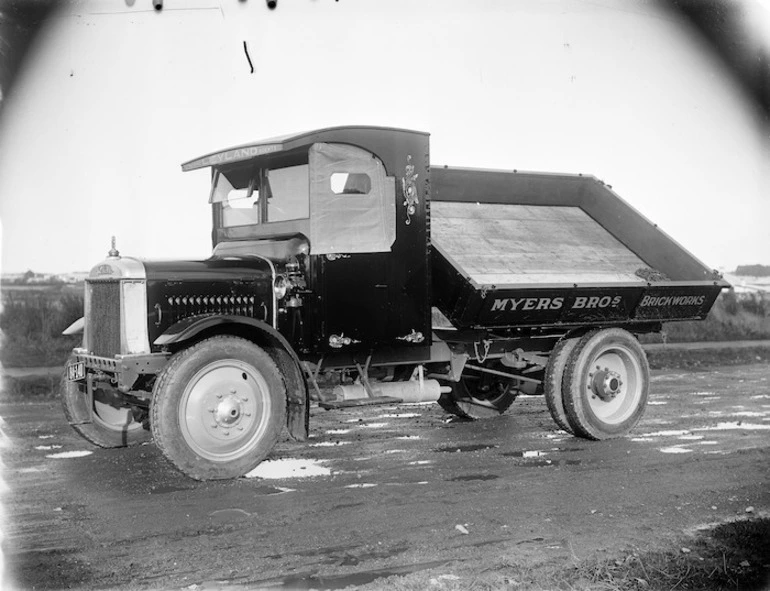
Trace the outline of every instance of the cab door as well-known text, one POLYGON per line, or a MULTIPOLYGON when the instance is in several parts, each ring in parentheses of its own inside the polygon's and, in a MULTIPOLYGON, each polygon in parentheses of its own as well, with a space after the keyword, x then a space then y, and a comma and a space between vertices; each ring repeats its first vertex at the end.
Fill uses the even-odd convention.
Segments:
POLYGON ((389 294, 393 287, 389 271, 393 262, 392 248, 396 238, 395 179, 386 175, 382 162, 370 152, 350 145, 318 143, 310 147, 310 254, 314 256, 318 271, 316 276, 320 297, 320 345, 322 349, 349 350, 369 348, 398 337, 398 330, 390 320, 389 294))

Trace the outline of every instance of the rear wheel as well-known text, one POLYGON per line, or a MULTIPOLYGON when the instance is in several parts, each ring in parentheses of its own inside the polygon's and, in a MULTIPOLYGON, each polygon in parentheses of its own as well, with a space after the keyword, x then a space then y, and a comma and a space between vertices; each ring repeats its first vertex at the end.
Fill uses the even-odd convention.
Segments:
MULTIPOLYGON (((464 418, 475 419, 487 418, 500 415, 508 409, 519 394, 517 387, 518 383, 516 379, 479 372, 468 372, 463 374, 459 382, 451 382, 445 383, 452 388, 452 392, 441 395, 438 402, 446 411, 464 418)), ((497 364, 492 369, 505 369, 501 364, 497 364)))
POLYGON ((257 466, 275 446, 286 420, 286 398, 284 382, 276 365, 265 351, 245 339, 226 336, 218 336, 204 340, 175 355, 156 381, 151 408, 152 431, 156 443, 167 458, 183 473, 198 480, 228 479, 242 476, 257 466))
MULTIPOLYGON (((65 417, 76 432, 91 443, 104 448, 126 447, 139 444, 150 440, 150 432, 146 426, 147 422, 142 419, 146 412, 126 400, 113 388, 100 383, 94 385, 92 403, 89 409, 86 383, 68 381, 65 372, 60 381, 60 397, 65 417)), ((71 357, 68 362, 73 362, 75 357, 71 357)))
POLYGON ((548 408, 553 419, 559 428, 573 434, 564 406, 562 394, 562 387, 564 372, 568 360, 579 338, 565 338, 558 342, 551 354, 546 369, 544 383, 544 394, 548 408))
POLYGON ((645 410, 649 388, 649 367, 645 353, 636 338, 625 330, 614 328, 590 332, 579 340, 569 358, 564 374, 562 392, 566 415, 575 435, 596 440, 620 437, 626 434, 637 424, 645 410))

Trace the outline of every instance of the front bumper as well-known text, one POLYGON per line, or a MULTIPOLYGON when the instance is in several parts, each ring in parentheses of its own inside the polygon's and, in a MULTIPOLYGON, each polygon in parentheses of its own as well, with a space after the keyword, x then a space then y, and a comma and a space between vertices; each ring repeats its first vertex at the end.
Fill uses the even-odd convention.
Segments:
POLYGON ((164 368, 170 357, 171 353, 160 353, 117 355, 113 357, 104 357, 91 354, 84 348, 75 348, 73 352, 76 362, 81 362, 85 364, 87 374, 92 373, 106 374, 115 383, 119 391, 126 393, 133 390, 140 376, 157 375, 164 368))

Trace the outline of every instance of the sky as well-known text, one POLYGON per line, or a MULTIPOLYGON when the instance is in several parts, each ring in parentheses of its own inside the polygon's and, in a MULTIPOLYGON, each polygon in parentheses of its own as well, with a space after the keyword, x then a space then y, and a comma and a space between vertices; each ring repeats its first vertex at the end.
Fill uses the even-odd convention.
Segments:
MULTIPOLYGON (((85 0, 64 2, 44 28, 12 90, 4 89, 0 127, 0 222, 2 226, 2 273, 86 271, 105 257, 114 234, 121 254, 153 259, 204 258, 211 253, 207 169, 182 174, 179 164, 208 152, 277 135, 337 125, 363 124, 410 128, 431 132, 431 163, 473 167, 594 174, 708 266, 732 271, 739 264, 770 263, 770 130, 761 114, 738 88, 728 70, 679 16, 644 0, 280 0, 274 11, 258 0, 165 0, 162 12, 153 11, 151 0, 85 0), (254 69, 252 73, 244 51, 245 41, 254 69)), ((765 22, 770 39, 770 10, 757 3, 754 22, 765 22)))

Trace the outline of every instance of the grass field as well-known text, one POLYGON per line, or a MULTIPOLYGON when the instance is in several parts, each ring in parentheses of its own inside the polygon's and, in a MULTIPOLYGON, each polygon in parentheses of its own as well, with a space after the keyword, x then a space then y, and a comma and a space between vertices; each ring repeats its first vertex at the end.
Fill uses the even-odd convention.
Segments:
POLYGON ((63 364, 72 348, 80 343, 80 337, 66 337, 61 334, 71 323, 83 316, 83 285, 74 285, 64 284, 45 286, 2 286, 2 310, 0 314, 0 330, 2 334, 0 353, 0 363, 7 367, 25 367, 50 366, 63 364))

